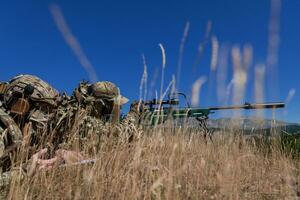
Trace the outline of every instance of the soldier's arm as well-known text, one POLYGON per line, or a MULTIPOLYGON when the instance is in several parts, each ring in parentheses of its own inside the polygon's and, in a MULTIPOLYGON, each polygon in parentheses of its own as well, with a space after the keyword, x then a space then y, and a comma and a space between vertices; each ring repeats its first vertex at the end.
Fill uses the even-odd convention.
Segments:
MULTIPOLYGON (((2 136, 2 134, 4 130, 0 127, 0 158, 2 158, 4 155, 5 149, 5 145, 4 140, 2 136)), ((0 161, 0 169, 1 167, 1 160, 0 161)))
POLYGON ((141 130, 140 124, 143 113, 144 107, 144 105, 138 101, 136 101, 131 104, 130 110, 127 115, 123 118, 120 124, 115 126, 114 127, 112 130, 112 134, 124 139, 130 142, 139 137, 141 130))
POLYGON ((18 126, 11 117, 8 113, 6 113, 0 106, 0 158, 0 167, 3 171, 9 168, 11 164, 11 153, 17 152, 16 151, 17 147, 21 145, 22 141, 22 133, 18 126))
MULTIPOLYGON (((2 114, 2 108, 4 99, 4 95, 6 91, 7 85, 8 84, 4 82, 0 82, 0 111, 1 109, 0 114, 2 114)), ((0 126, 0 158, 3 157, 5 149, 5 144, 3 135, 5 130, 5 127, 0 126)), ((1 163, 0 164, 0 170, 1 168, 1 163)), ((1 119, 0 120, 1 121, 2 121, 1 119)), ((0 117, 1 118, 3 117, 0 117)), ((1 162, 1 159, 0 161, 1 162)))
POLYGON ((122 121, 123 124, 132 124, 136 126, 138 126, 140 124, 141 118, 145 110, 144 104, 143 103, 138 101, 135 101, 131 104, 130 109, 130 110, 126 116, 122 121))
POLYGON ((0 108, 2 105, 3 100, 4 102, 4 94, 5 94, 7 90, 8 84, 7 82, 0 82, 0 108))

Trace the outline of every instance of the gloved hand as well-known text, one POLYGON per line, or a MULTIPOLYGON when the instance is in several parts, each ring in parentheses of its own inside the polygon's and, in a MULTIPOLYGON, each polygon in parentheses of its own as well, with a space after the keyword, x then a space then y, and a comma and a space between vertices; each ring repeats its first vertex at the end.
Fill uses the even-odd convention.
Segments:
POLYGON ((56 165, 57 166, 64 164, 70 164, 78 162, 79 162, 84 159, 83 158, 82 154, 78 152, 74 151, 60 149, 55 152, 55 156, 53 158, 49 159, 45 159, 48 150, 47 151, 47 148, 41 150, 32 156, 30 160, 27 164, 27 168, 28 176, 30 176, 34 175, 36 171, 40 170, 51 169, 56 165))

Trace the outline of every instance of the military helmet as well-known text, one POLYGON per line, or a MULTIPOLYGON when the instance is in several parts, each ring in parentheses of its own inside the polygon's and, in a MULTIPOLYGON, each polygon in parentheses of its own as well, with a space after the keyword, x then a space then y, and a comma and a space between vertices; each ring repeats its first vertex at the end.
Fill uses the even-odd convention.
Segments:
POLYGON ((56 90, 46 82, 35 76, 31 75, 20 75, 11 79, 7 87, 5 98, 7 102, 11 98, 14 93, 18 93, 20 94, 27 95, 34 101, 45 103, 49 105, 56 106, 56 99, 59 95, 58 91, 56 90))
POLYGON ((129 100, 125 97, 121 96, 119 88, 113 83, 108 81, 102 81, 100 82, 95 83, 91 85, 90 84, 89 90, 88 92, 93 96, 96 98, 99 98, 108 100, 113 101, 118 100, 120 104, 121 105, 126 104, 129 100))

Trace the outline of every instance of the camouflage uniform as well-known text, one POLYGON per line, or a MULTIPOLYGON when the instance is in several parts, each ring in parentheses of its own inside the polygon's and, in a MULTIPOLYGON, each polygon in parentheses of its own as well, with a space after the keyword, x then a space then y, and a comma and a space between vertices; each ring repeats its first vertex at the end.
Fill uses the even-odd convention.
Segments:
POLYGON ((7 170, 10 166, 10 156, 11 152, 9 150, 8 152, 8 147, 12 147, 13 142, 14 140, 14 144, 20 144, 22 140, 22 134, 18 126, 14 121, 10 115, 4 111, 3 104, 4 98, 4 94, 6 91, 7 87, 7 83, 0 83, 0 200, 5 198, 7 194, 9 188, 8 187, 10 181, 11 173, 7 170))
POLYGON ((4 170, 4 171, 9 167, 10 163, 10 151, 11 153, 14 146, 15 145, 20 145, 22 142, 22 137, 23 139, 22 133, 19 127, 15 122, 11 116, 6 112, 5 113, 4 102, 4 98, 5 94, 8 90, 8 83, 0 83, 0 97, 1 95, 0 102, 0 171, 4 170))
POLYGON ((10 169, 13 158, 16 162, 16 153, 21 146, 27 150, 29 150, 29 146, 33 146, 42 145, 40 140, 47 130, 48 121, 51 119, 51 113, 56 106, 56 99, 60 94, 47 83, 35 76, 29 75, 21 75, 13 78, 10 82, 0 83, 0 190, 3 195, 3 188, 7 187, 11 174, 15 171, 10 169))
MULTIPOLYGON (((26 151, 31 147, 35 147, 33 151, 41 147, 47 147, 54 151, 59 148, 74 149, 74 144, 81 151, 83 146, 90 153, 97 152, 103 136, 108 137, 112 135, 131 140, 136 130, 139 114, 135 106, 131 107, 130 111, 126 117, 120 120, 120 110, 122 105, 128 102, 126 98, 121 96, 119 89, 116 85, 110 82, 98 82, 94 84, 89 84, 85 82, 80 83, 79 87, 75 89, 74 94, 70 97, 66 95, 59 96, 58 92, 45 82, 35 76, 27 75, 22 75, 14 78, 7 84, 5 84, 5 92, 0 93, 0 104, 4 106, 0 110, 0 124, 5 126, 0 128, 0 156, 2 156, 10 145, 15 144, 18 146, 21 142, 26 151), (93 141, 92 145, 90 141, 93 141)), ((8 185, 12 171, 8 171, 0 175, 0 185, 8 185)), ((10 164, 11 155, 6 161, 10 164)), ((0 169, 4 166, 0 162, 0 169)), ((5 168, 5 171, 9 168, 5 168)))
POLYGON ((101 144, 102 137, 108 137, 112 136, 122 137, 128 140, 132 139, 134 132, 136 132, 136 127, 138 120, 138 113, 132 108, 125 118, 120 119, 120 111, 122 105, 128 102, 128 99, 120 95, 119 89, 115 84, 105 81, 92 84, 84 82, 80 83, 79 87, 75 89, 72 97, 60 106, 57 110, 57 118, 58 122, 53 123, 56 125, 55 130, 60 130, 61 133, 55 135, 63 135, 64 139, 60 141, 65 141, 64 145, 60 144, 62 148, 70 148, 74 149, 74 147, 81 150, 83 146, 91 153, 96 153, 101 144))
POLYGON ((1 107, 0 109, 0 121, 2 122, 0 128, 0 200, 5 198, 7 194, 9 187, 8 187, 10 180, 11 175, 11 171, 6 171, 10 168, 11 162, 12 151, 9 150, 10 147, 14 147, 11 145, 19 145, 22 141, 22 134, 16 123, 13 120, 1 107))
POLYGON ((4 172, 2 173, 1 171, 0 176, 0 200, 5 199, 6 199, 7 196, 9 191, 9 186, 8 188, 10 181, 11 177, 11 173, 9 172, 4 172))
POLYGON ((31 143, 40 143, 40 136, 44 135, 48 132, 47 128, 48 122, 52 117, 51 113, 53 113, 57 106, 57 100, 59 97, 59 93, 52 87, 49 84, 35 76, 29 75, 21 75, 13 78, 9 83, 7 87, 7 91, 4 97, 4 103, 11 116, 12 116, 19 125, 21 130, 25 127, 29 125, 31 129, 30 132, 31 143))

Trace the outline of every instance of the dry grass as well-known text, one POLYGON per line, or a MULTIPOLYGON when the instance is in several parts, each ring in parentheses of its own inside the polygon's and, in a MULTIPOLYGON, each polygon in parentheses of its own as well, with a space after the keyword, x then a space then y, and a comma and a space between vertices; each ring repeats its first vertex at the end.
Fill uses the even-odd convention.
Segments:
POLYGON ((97 155, 88 155, 98 159, 96 164, 90 165, 73 166, 40 172, 33 177, 23 179, 21 183, 15 178, 12 183, 10 197, 14 199, 122 199, 293 199, 297 198, 298 182, 300 178, 297 168, 300 162, 291 159, 280 152, 275 142, 268 150, 258 145, 253 141, 246 141, 244 137, 234 138, 228 134, 216 134, 213 142, 205 143, 199 133, 177 130, 175 134, 170 131, 154 130, 151 134, 144 135, 139 140, 129 144, 121 142, 117 144, 110 139, 104 141, 97 155))
MULTIPOLYGON (((40 171, 32 177, 25 177, 21 179, 16 173, 12 178, 10 186, 9 198, 14 199, 296 199, 300 197, 300 188, 298 184, 300 180, 300 162, 283 153, 276 138, 267 144, 261 141, 248 139, 233 132, 224 132, 214 135, 213 142, 205 142, 200 132, 195 129, 189 130, 183 129, 165 130, 157 129, 144 131, 139 139, 129 143, 109 138, 103 140, 96 154, 91 154, 90 147, 94 145, 93 137, 85 142, 86 146, 84 150, 87 158, 97 158, 96 164, 61 167, 46 171, 40 171)), ((244 99, 245 93, 249 84, 249 73, 251 69, 252 53, 252 46, 245 45, 242 52, 239 46, 227 47, 217 40, 215 36, 211 37, 211 23, 209 21, 204 39, 199 46, 199 55, 196 64, 202 55, 208 42, 212 40, 211 76, 217 74, 217 94, 219 102, 223 104, 231 101, 235 104, 240 104, 244 99), (228 77, 228 55, 231 50, 232 55, 233 71, 232 77, 228 77), (227 82, 227 78, 232 80, 227 82)), ((270 80, 277 85, 276 70, 269 66, 277 66, 278 41, 273 39, 279 38, 279 19, 276 13, 280 12, 280 1, 272 0, 270 31, 270 40, 268 46, 267 70, 275 70, 270 80)), ((96 80, 92 67, 67 25, 59 8, 55 6, 50 8, 56 23, 66 40, 84 67, 89 72, 91 80, 96 80), (72 43, 66 35, 70 35, 76 41, 72 43)), ((264 101, 264 69, 256 68, 255 101, 264 101)), ((187 22, 179 50, 179 59, 177 69, 176 84, 179 88, 184 47, 188 35, 190 24, 187 22)), ((144 72, 140 87, 140 100, 147 98, 147 67, 144 57, 144 72)), ((160 98, 163 99, 164 79, 164 72, 166 65, 166 51, 160 43, 162 54, 162 64, 160 98)), ((199 100, 201 83, 196 81, 193 102, 198 105, 199 100)), ((158 74, 154 76, 149 92, 153 92, 158 74)), ((273 93, 278 88, 271 85, 268 89, 273 93)), ((167 93, 170 87, 175 85, 174 78, 166 90, 167 93)), ((258 116, 263 116, 264 112, 260 112, 258 116)))

